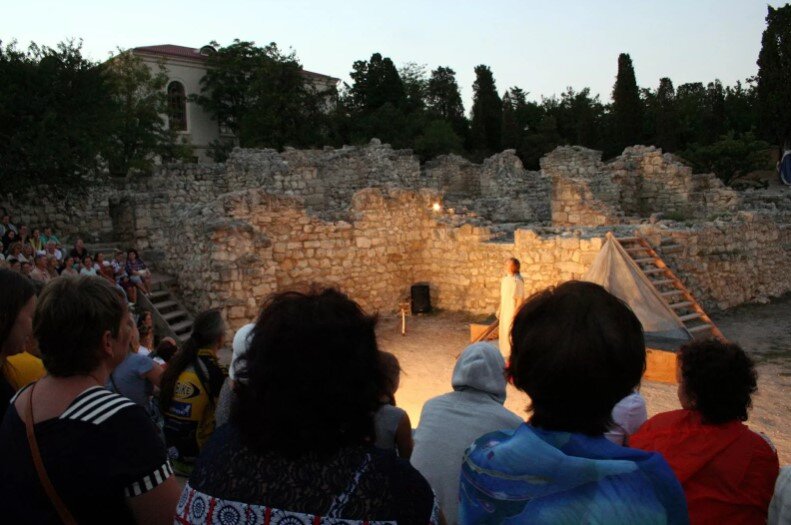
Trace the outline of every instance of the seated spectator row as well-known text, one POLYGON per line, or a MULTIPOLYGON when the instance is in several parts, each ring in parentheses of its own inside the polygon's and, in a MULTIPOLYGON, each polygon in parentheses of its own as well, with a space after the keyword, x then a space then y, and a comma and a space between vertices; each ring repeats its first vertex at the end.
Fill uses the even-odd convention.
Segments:
POLYGON ((149 315, 133 320, 121 293, 106 280, 90 276, 50 281, 37 299, 30 281, 13 272, 0 269, 0 285, 10 293, 0 296, 2 367, 34 337, 48 375, 14 393, 5 372, 2 377, 4 418, 0 431, 0 462, 8 474, 0 479, 0 502, 10 523, 111 521, 121 523, 402 523, 761 523, 781 518, 783 492, 768 515, 778 468, 777 455, 769 441, 743 424, 757 383, 753 363, 739 346, 718 341, 692 342, 680 350, 680 410, 645 419, 645 405, 638 391, 646 360, 641 324, 627 306, 595 283, 569 282, 532 296, 518 312, 511 333, 512 350, 508 367, 497 349, 486 343, 473 344, 461 353, 453 371, 451 392, 427 401, 413 439, 408 415, 395 404, 400 368, 396 357, 378 350, 375 319, 337 289, 277 293, 266 301, 256 322, 236 333, 228 378, 217 357, 227 331, 220 312, 212 309, 197 316, 190 339, 168 359, 158 363, 144 354, 151 348, 149 315), (526 393, 531 401, 528 422, 504 408, 507 381, 526 393), (174 467, 190 477, 182 489, 174 479, 174 467), (159 406, 151 399, 159 386, 159 406))

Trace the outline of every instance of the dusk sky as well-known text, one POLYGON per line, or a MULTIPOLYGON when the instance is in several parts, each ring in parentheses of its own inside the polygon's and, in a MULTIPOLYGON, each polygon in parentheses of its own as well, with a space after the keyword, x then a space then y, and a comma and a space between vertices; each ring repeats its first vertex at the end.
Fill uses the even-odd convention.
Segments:
POLYGON ((392 58, 398 67, 409 61, 425 65, 428 71, 440 65, 455 69, 468 111, 472 97, 473 67, 485 63, 492 68, 499 92, 516 85, 529 92, 532 99, 561 93, 569 85, 578 90, 586 86, 608 102, 617 69, 617 55, 622 52, 631 53, 639 86, 656 88, 660 77, 669 76, 676 86, 686 82, 708 82, 718 78, 727 85, 754 75, 768 2, 761 0, 648 0, 486 1, 380 2, 349 0, 343 2, 234 0, 222 2, 161 2, 141 0, 131 3, 80 0, 66 1, 33 1, 5 3, 0 20, 0 37, 4 44, 15 38, 23 48, 31 41, 50 46, 70 37, 83 39, 85 55, 94 60, 105 60, 114 49, 167 43, 197 47, 214 40, 226 45, 236 37, 263 45, 273 41, 282 48, 295 50, 305 68, 347 80, 353 62, 379 52, 392 58))

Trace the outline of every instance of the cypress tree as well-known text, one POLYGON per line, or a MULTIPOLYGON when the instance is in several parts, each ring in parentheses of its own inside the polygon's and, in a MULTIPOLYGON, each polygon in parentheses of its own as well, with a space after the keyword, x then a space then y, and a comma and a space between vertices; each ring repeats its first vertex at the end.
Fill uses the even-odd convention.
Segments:
POLYGON ((490 154, 499 151, 501 147, 502 121, 502 101, 497 91, 493 75, 489 67, 485 65, 475 66, 476 79, 473 85, 474 98, 472 110, 471 135, 471 145, 473 150, 486 154, 490 154))
POLYGON ((660 79, 660 83, 656 95, 656 105, 657 109, 656 122, 656 145, 668 153, 676 150, 678 143, 678 117, 675 98, 675 90, 671 79, 665 77, 660 79))
POLYGON ((619 151, 628 146, 640 143, 642 139, 642 124, 643 112, 642 103, 640 99, 632 61, 628 54, 622 53, 618 59, 618 72, 613 91, 613 104, 615 144, 619 151))
POLYGON ((769 7, 766 19, 767 25, 762 37, 762 44, 757 63, 759 67, 757 78, 757 93, 761 127, 767 139, 772 140, 780 149, 791 146, 791 74, 791 4, 777 8, 769 7))

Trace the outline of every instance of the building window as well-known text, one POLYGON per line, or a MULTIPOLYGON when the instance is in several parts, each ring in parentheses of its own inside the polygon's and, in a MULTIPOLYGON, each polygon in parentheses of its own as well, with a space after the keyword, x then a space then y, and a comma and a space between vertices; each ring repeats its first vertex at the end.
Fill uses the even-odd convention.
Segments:
POLYGON ((183 84, 177 81, 173 81, 167 86, 168 108, 168 115, 169 129, 177 131, 187 131, 186 106, 186 99, 185 90, 183 84))

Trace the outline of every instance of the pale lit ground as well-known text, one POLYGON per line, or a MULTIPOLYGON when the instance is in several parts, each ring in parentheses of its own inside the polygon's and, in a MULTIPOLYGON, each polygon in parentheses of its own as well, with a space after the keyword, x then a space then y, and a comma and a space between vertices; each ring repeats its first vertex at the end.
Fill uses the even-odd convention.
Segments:
MULTIPOLYGON (((756 360, 759 373, 759 391, 754 397, 754 406, 748 422, 749 426, 768 435, 777 447, 782 465, 791 464, 791 343, 791 295, 768 305, 752 305, 739 308, 713 317, 727 338, 740 343, 756 360)), ((469 342, 468 316, 455 312, 407 317, 408 330, 406 336, 400 335, 400 319, 396 316, 382 316, 378 331, 380 348, 397 356, 403 369, 400 388, 396 395, 398 404, 407 411, 414 427, 418 425, 422 405, 429 398, 449 391, 451 376, 456 357, 469 342)), ((676 386, 645 381, 640 390, 647 400, 649 416, 664 411, 680 408, 676 395, 676 386)), ((526 415, 527 397, 509 385, 506 406, 517 414, 526 415)))

